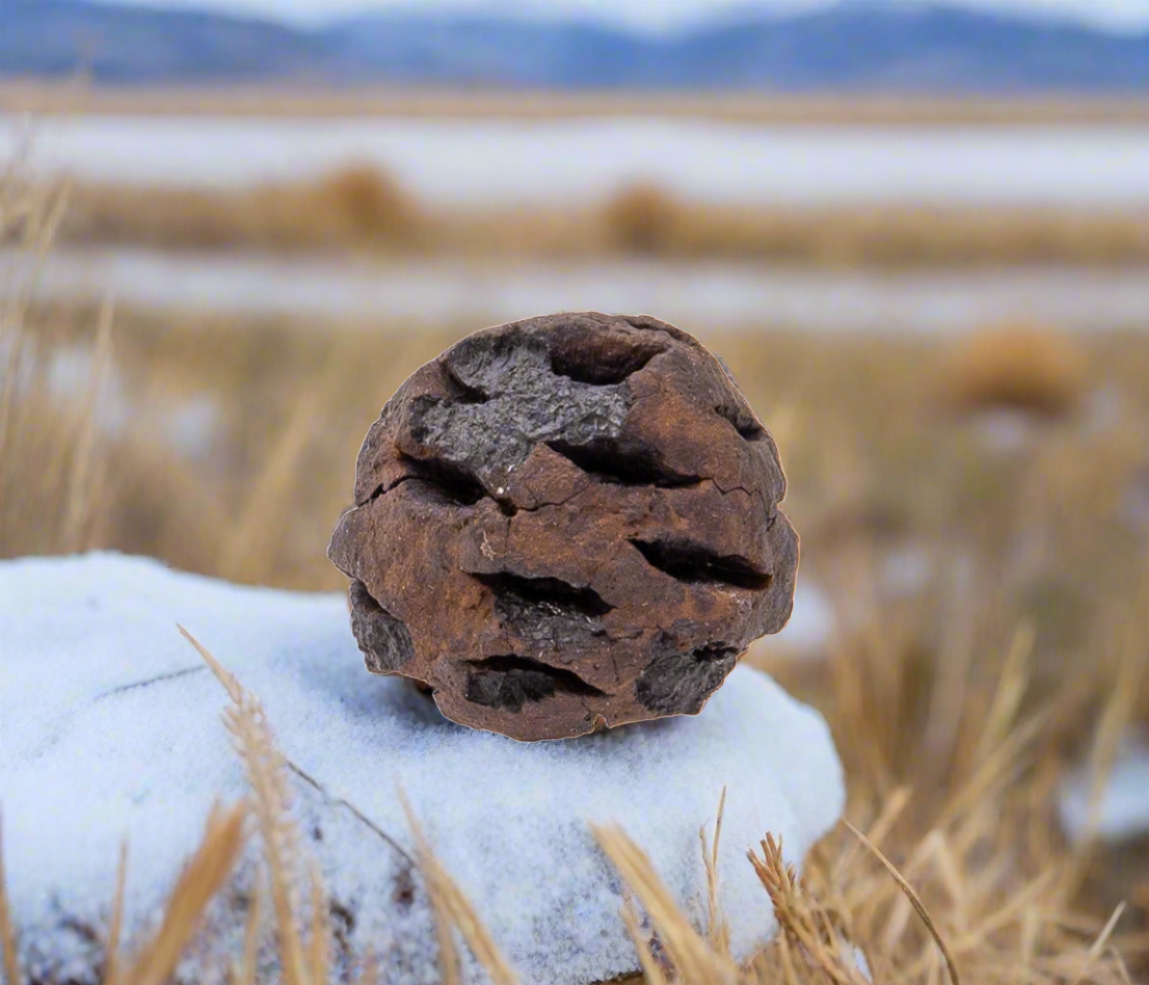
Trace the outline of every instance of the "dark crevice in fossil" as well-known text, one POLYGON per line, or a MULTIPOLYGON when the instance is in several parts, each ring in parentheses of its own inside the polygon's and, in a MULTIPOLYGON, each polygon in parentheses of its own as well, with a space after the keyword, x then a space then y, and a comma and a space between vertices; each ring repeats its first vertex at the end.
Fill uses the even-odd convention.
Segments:
POLYGON ((460 378, 456 371, 447 361, 442 364, 442 373, 445 384, 454 403, 463 404, 475 404, 484 403, 490 400, 490 395, 481 388, 466 382, 460 378))
POLYGON ((583 620, 600 618, 614 609, 599 594, 589 587, 579 587, 554 577, 526 577, 507 572, 490 574, 472 574, 471 577, 483 584, 495 594, 501 612, 513 619, 524 618, 536 618, 540 616, 561 617, 583 620))
POLYGON ((646 365, 652 358, 665 350, 665 345, 651 342, 634 343, 610 336, 577 333, 566 339, 557 340, 551 351, 551 368, 554 373, 579 382, 595 385, 612 385, 620 383, 646 365))
POLYGON ((743 438, 749 441, 759 440, 766 434, 766 430, 754 417, 749 411, 733 405, 723 404, 715 408, 716 413, 728 421, 743 438))
POLYGON ((724 662, 738 655, 738 649, 724 642, 714 642, 695 649, 691 653, 692 658, 697 661, 708 662, 724 662))
POLYGON ((456 505, 472 506, 488 495, 487 491, 475 475, 464 467, 441 459, 419 459, 406 455, 400 457, 409 473, 392 485, 391 489, 403 482, 413 479, 420 480, 440 494, 445 500, 456 505))
POLYGON ((686 540, 663 540, 647 541, 632 538, 631 542, 652 566, 683 582, 721 584, 749 590, 764 590, 770 587, 772 575, 758 570, 744 558, 736 555, 718 555, 702 545, 686 540))
POLYGON ((586 682, 569 670, 554 668, 533 659, 512 655, 501 655, 470 662, 465 691, 466 699, 476 704, 516 712, 521 711, 525 704, 564 694, 586 697, 602 697, 604 692, 586 682))
POLYGON ((698 485, 704 480, 701 476, 680 474, 664 467, 654 452, 641 447, 623 448, 614 439, 603 439, 584 444, 576 445, 560 440, 547 442, 550 448, 570 461, 583 471, 605 482, 623 485, 650 485, 666 488, 678 488, 698 485))

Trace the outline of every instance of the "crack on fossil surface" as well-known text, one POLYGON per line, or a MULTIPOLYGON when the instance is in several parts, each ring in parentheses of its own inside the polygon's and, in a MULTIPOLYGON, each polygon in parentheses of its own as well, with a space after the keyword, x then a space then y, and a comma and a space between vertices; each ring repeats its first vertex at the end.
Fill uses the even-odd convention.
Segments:
POLYGON ((547 442, 548 447, 571 462, 582 471, 603 482, 627 486, 648 485, 663 488, 680 488, 698 486, 705 477, 692 474, 681 474, 665 467, 653 451, 644 447, 624 448, 617 439, 601 438, 584 444, 578 444, 556 439, 547 442))
POLYGON ((453 402, 460 404, 475 404, 488 402, 492 397, 483 389, 462 379, 455 368, 445 360, 442 365, 442 371, 444 382, 453 402))
POLYGON ((406 481, 419 480, 450 504, 461 506, 473 506, 488 495, 487 490, 475 475, 465 468, 440 458, 419 459, 401 453, 400 460, 411 471, 393 482, 387 492, 406 481))
POLYGON ((644 540, 633 538, 629 541, 643 556, 649 564, 680 581, 690 584, 722 584, 753 591, 768 590, 772 581, 772 575, 757 569, 746 559, 738 555, 718 555, 703 545, 684 539, 644 540))
POLYGON ((748 441, 755 441, 765 437, 766 429, 747 409, 731 404, 720 404, 714 408, 716 413, 730 423, 739 434, 748 441))

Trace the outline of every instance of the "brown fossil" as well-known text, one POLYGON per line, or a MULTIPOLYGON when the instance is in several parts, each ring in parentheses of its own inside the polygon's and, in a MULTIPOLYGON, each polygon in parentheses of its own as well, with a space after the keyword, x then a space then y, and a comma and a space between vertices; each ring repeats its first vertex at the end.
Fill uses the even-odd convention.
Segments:
POLYGON ((384 408, 358 455, 354 507, 340 518, 328 553, 351 580, 352 627, 371 671, 406 676, 430 688, 441 712, 456 722, 526 740, 566 738, 629 722, 699 711, 752 640, 782 628, 791 610, 798 555, 798 538, 777 506, 786 488, 775 445, 718 359, 688 334, 653 318, 580 313, 544 316, 490 328, 465 338, 411 376, 384 408))

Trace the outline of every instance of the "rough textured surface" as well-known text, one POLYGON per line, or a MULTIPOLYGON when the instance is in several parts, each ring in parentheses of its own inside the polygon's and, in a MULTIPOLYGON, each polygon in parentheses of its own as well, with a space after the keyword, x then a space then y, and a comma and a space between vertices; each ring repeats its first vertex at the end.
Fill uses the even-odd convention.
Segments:
MULTIPOLYGON (((395 790, 404 787, 440 858, 466 891, 525 982, 572 985, 610 978, 637 966, 618 913, 622 902, 618 879, 587 833, 586 821, 619 822, 643 846, 674 896, 702 919, 706 891, 697 831, 713 822, 722 787, 729 789, 719 860, 720 889, 735 951, 745 957, 775 929, 769 904, 744 855, 768 831, 781 836, 792 864, 836 821, 844 800, 840 767, 823 720, 756 671, 739 667, 703 716, 644 723, 574 742, 523 743, 451 724, 400 679, 366 676, 347 627, 345 598, 252 589, 168 571, 153 561, 94 554, 83 558, 0 562, 0 780, 8 886, 24 957, 41 980, 91 982, 101 956, 121 839, 129 839, 126 918, 130 941, 149 923, 199 834, 214 797, 229 801, 245 793, 243 774, 220 719, 226 696, 174 625, 184 623, 264 702, 279 746, 291 764, 297 824, 329 890, 338 978, 348 979, 349 955, 375 950, 383 962, 380 979, 395 985, 435 982, 437 974, 430 915, 421 882, 408 863, 412 843, 395 790)), ((252 870, 247 865, 210 915, 213 934, 201 941, 180 980, 199 983, 222 980, 224 952, 239 953, 252 870)))
POLYGON ((786 489, 776 447, 719 361, 688 334, 655 319, 584 314, 547 315, 472 334, 415 373, 387 403, 359 453, 354 507, 341 518, 328 553, 351 579, 352 626, 372 672, 407 676, 431 688, 440 710, 454 721, 526 740, 570 737, 637 720, 699 712, 752 640, 780 629, 790 614, 798 554, 797 537, 777 506, 786 489))

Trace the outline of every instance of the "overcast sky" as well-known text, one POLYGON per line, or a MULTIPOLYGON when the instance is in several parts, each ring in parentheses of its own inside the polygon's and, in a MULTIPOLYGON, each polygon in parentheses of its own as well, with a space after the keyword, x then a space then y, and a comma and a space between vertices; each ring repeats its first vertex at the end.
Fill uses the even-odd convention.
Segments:
MULTIPOLYGON (((534 0, 505 0, 499 6, 546 16, 569 15, 622 22, 637 28, 658 30, 693 21, 730 8, 731 0, 534 0)), ((1149 27, 1149 0, 956 0, 966 5, 981 8, 1027 12, 1038 16, 1071 17, 1117 29, 1137 29, 1149 27)), ((414 6, 411 0, 133 0, 135 2, 221 9, 307 22, 362 10, 414 6)), ((419 0, 419 8, 449 11, 480 8, 488 11, 497 8, 491 0, 419 0)), ((759 0, 756 6, 780 12, 826 5, 834 0, 759 0)), ((928 0, 899 0, 911 4, 928 0)))

